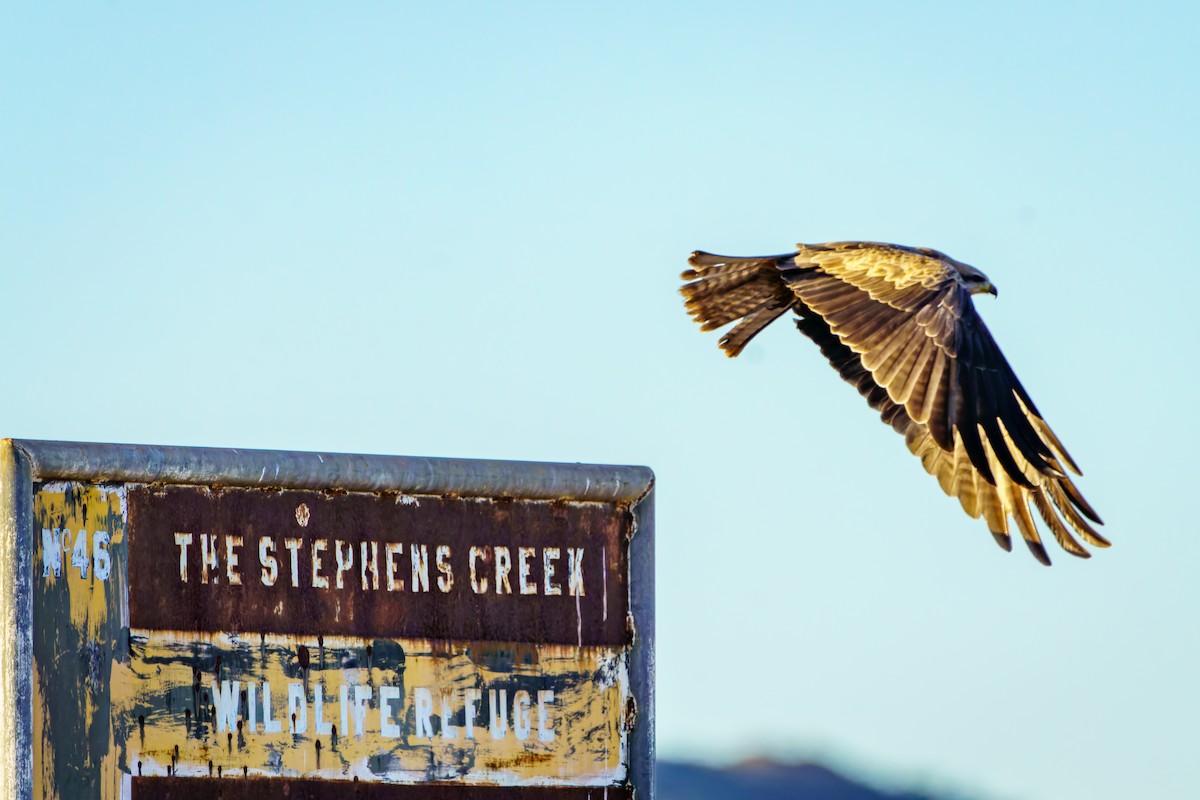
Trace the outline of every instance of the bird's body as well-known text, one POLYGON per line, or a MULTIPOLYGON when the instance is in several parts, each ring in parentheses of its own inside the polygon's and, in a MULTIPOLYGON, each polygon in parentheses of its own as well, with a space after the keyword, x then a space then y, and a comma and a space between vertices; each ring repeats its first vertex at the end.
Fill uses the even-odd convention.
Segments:
POLYGON ((1011 550, 1010 519, 1040 562, 1050 564, 1030 510, 1031 505, 1062 547, 1076 556, 1089 556, 1076 537, 1101 548, 1109 545, 1090 523, 1101 521, 1076 488, 1066 471, 1080 472, 1017 379, 974 307, 971 294, 997 292, 989 279, 978 270, 933 250, 870 242, 799 245, 796 252, 766 257, 733 257, 694 252, 681 289, 689 311, 705 331, 736 323, 719 341, 726 354, 735 357, 756 334, 789 309, 796 314, 798 329, 815 342, 833 366, 904 439, 947 494, 957 497, 968 515, 984 518, 999 545, 1011 550))

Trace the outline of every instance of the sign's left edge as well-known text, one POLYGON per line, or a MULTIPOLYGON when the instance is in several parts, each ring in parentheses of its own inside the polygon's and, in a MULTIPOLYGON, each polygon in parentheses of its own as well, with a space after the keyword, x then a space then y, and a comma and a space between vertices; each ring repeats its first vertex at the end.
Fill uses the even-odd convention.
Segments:
POLYGON ((31 459, 12 439, 0 440, 0 588, 0 788, 4 797, 16 800, 33 800, 33 699, 32 506, 33 473, 31 459))

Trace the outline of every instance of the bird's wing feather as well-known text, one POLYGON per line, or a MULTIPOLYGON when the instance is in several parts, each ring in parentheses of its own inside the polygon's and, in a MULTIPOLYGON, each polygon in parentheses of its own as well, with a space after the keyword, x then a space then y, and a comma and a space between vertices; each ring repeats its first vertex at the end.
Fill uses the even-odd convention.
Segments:
POLYGON ((952 277, 949 265, 939 259, 912 249, 882 243, 864 242, 840 242, 822 245, 798 245, 797 262, 804 261, 817 267, 822 273, 836 277, 862 291, 868 292, 872 299, 903 310, 912 310, 912 302, 922 302, 927 291, 935 289, 952 277))

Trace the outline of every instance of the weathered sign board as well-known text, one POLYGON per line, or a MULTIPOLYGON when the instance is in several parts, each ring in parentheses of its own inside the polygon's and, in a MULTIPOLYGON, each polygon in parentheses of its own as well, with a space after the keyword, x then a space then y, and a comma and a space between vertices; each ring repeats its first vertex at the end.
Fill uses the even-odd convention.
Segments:
POLYGON ((653 476, 646 468, 42 442, 0 441, 0 542, 7 557, 0 569, 0 778, 3 797, 22 800, 204 798, 504 798, 644 798, 653 796, 653 476))

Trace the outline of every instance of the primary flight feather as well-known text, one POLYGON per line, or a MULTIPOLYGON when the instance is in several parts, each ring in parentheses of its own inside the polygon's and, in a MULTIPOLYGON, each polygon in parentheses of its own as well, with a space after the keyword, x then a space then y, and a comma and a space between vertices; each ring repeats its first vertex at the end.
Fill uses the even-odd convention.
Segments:
POLYGON ((728 356, 736 356, 757 333, 788 310, 795 312, 797 328, 815 342, 840 376, 853 385, 898 433, 947 494, 957 497, 967 514, 984 520, 1000 546, 1010 551, 1013 524, 1039 562, 1051 563, 1034 521, 1034 510, 1060 545, 1074 556, 1089 557, 1080 540, 1101 548, 1110 544, 1092 525, 1103 523, 1075 486, 1068 472, 1081 472, 1044 420, 974 308, 972 294, 997 292, 983 272, 934 250, 871 242, 839 242, 797 246, 796 252, 764 257, 732 257, 694 251, 681 289, 688 310, 705 331, 735 323, 719 341, 728 356))

